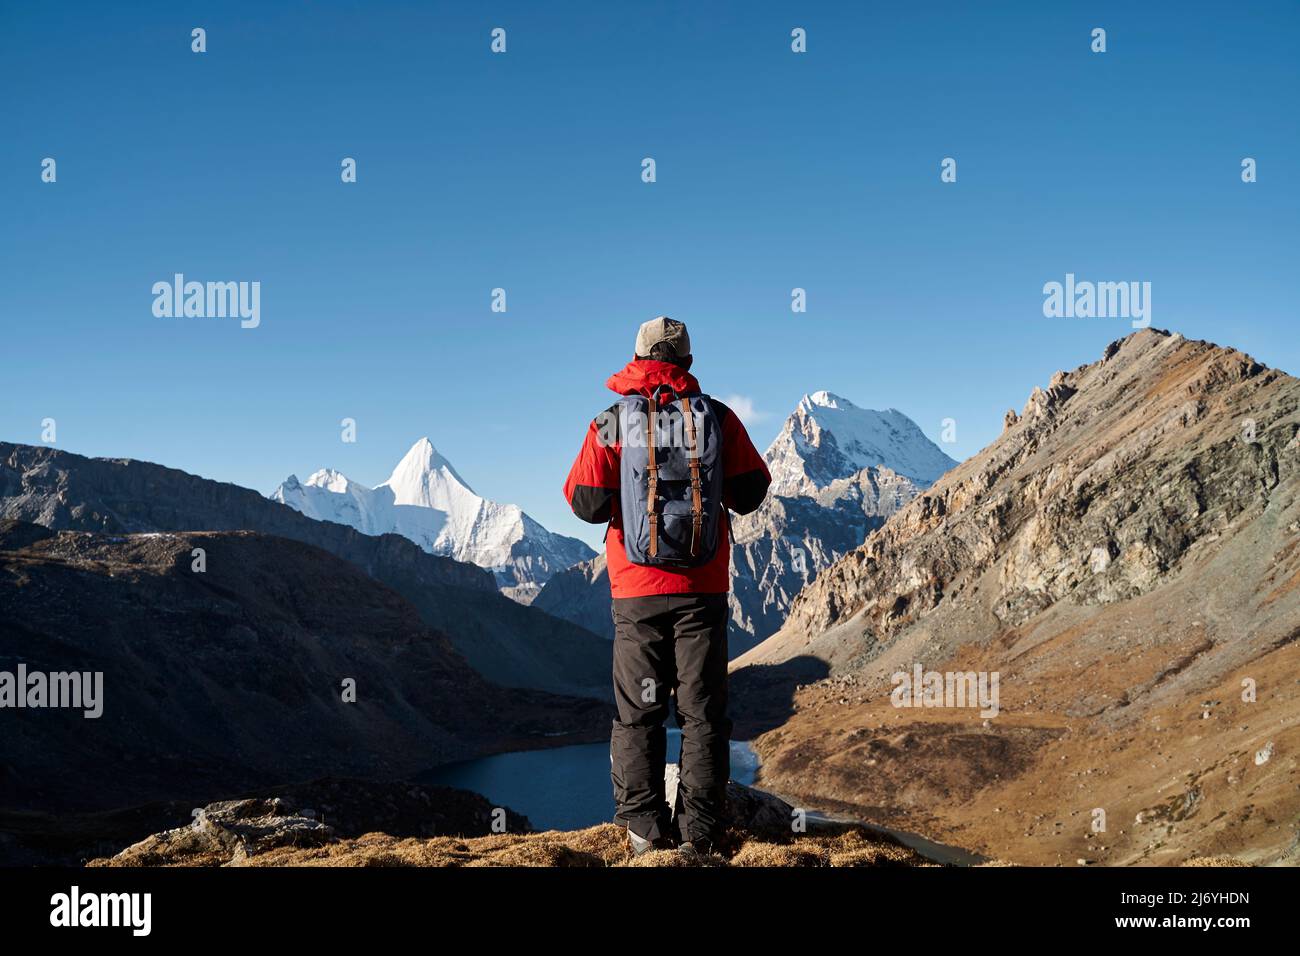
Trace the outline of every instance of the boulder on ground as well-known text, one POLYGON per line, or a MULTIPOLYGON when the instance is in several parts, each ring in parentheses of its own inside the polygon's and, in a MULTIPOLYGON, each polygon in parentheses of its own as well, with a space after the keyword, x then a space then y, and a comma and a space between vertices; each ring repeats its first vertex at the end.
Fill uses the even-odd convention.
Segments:
POLYGON ((286 846, 301 847, 320 846, 336 838, 334 829, 314 818, 315 814, 310 809, 294 810, 285 800, 278 798, 255 798, 217 802, 194 810, 192 824, 152 835, 120 852, 113 858, 134 865, 163 865, 182 861, 190 865, 206 865, 241 862, 251 856, 286 846))
MULTIPOLYGON (((734 829, 757 835, 774 836, 791 834, 794 808, 774 795, 742 785, 732 780, 727 784, 728 821, 734 829)), ((675 811, 677 804, 677 795, 680 779, 680 769, 678 764, 668 764, 665 773, 665 787, 667 803, 675 811)))

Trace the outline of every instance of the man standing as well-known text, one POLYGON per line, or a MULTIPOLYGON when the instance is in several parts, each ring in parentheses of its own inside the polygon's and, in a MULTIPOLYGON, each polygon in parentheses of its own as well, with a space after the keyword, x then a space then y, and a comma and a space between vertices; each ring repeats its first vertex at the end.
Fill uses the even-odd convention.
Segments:
POLYGON ((634 853, 671 846, 676 839, 685 854, 710 853, 723 829, 731 726, 727 713, 727 637, 730 545, 727 512, 749 513, 762 504, 771 476, 737 416, 719 401, 703 394, 689 370, 693 361, 686 325, 664 316, 642 324, 637 334, 634 359, 605 383, 621 398, 592 422, 565 484, 564 494, 576 516, 591 523, 607 523, 607 559, 615 628, 613 679, 618 714, 611 737, 611 775, 617 807, 616 822, 626 826, 634 853), (682 740, 677 808, 668 808, 664 793, 668 696, 674 696, 682 740), (670 813, 676 809, 676 833, 672 832, 670 813))

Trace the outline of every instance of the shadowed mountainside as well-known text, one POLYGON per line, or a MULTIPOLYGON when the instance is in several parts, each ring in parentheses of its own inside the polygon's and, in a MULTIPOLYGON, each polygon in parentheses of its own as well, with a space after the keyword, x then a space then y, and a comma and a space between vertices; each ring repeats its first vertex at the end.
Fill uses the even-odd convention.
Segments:
POLYGON ((13 671, 20 660, 29 672, 103 672, 102 716, 88 720, 79 709, 6 710, 4 748, 0 756, 0 807, 46 811, 107 809, 152 800, 209 798, 216 794, 333 774, 392 779, 448 761, 494 752, 600 739, 607 734, 610 709, 598 701, 502 687, 486 682, 399 594, 324 550, 295 541, 248 532, 124 535, 52 531, 30 523, 0 522, 0 669, 13 671), (342 700, 346 679, 355 680, 355 703, 342 700), (192 570, 195 548, 204 550, 205 571, 192 570))
POLYGON ((609 645, 596 636, 569 622, 523 607, 498 593, 490 573, 471 564, 429 554, 399 534, 369 536, 343 525, 313 519, 251 490, 206 479, 152 463, 123 459, 88 458, 48 447, 0 442, 0 517, 28 521, 57 530, 127 533, 247 530, 287 538, 319 547, 353 564, 394 589, 414 604, 427 624, 444 633, 477 671, 497 684, 608 698, 609 645))

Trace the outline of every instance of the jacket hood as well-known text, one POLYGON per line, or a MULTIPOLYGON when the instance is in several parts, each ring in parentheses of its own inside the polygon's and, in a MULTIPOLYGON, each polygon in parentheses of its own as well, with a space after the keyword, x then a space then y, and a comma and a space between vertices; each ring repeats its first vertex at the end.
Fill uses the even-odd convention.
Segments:
POLYGON ((700 387, 694 376, 673 363, 646 359, 634 359, 623 368, 609 377, 606 382, 608 388, 620 395, 637 394, 648 396, 660 385, 668 385, 682 395, 700 394, 700 387))

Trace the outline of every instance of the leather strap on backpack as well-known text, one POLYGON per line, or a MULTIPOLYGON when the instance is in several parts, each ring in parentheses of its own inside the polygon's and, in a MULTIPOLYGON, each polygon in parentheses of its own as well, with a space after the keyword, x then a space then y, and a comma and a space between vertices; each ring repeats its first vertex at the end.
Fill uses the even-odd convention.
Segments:
POLYGON ((656 458, 656 420, 658 408, 657 392, 647 398, 647 474, 648 478, 647 507, 649 526, 649 537, 648 556, 655 559, 658 549, 658 526, 659 516, 656 510, 658 475, 658 468, 656 458))
POLYGON ((682 409, 688 438, 688 457, 692 497, 692 532, 690 553, 692 558, 698 557, 699 545, 702 535, 703 508, 702 503, 702 488, 697 436, 694 418, 689 400, 682 397, 679 401, 682 409))

